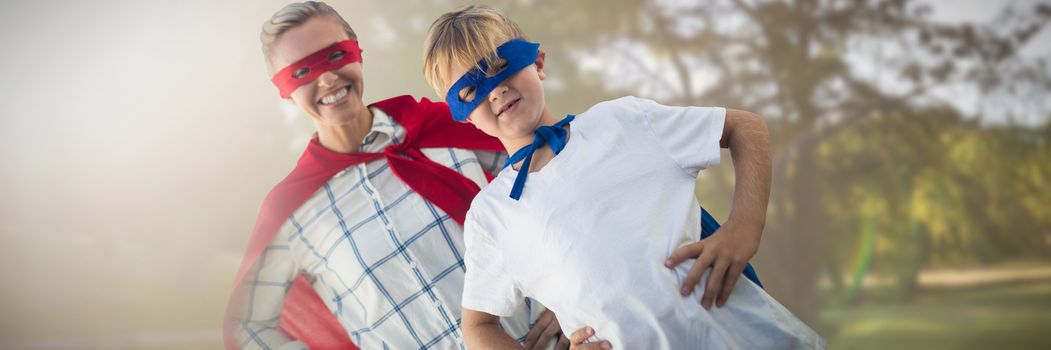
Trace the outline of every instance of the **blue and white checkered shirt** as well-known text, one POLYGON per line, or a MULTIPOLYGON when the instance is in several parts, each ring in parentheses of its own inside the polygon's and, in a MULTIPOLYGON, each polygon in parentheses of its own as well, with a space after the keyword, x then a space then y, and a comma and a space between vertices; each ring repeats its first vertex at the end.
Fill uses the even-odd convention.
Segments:
MULTIPOLYGON (((445 213, 413 191, 393 174, 385 159, 380 159, 350 167, 338 173, 292 214, 263 253, 254 271, 245 280, 245 307, 241 325, 235 334, 241 349, 304 349, 303 343, 291 340, 276 328, 286 293, 297 275, 304 274, 356 344, 363 349, 464 349, 460 325, 461 298, 465 280, 463 229, 445 213)), ((421 151, 430 159, 458 171, 481 186, 487 183, 484 172, 498 173, 506 154, 447 148, 428 148, 421 151)), ((405 129, 379 109, 373 108, 373 127, 360 146, 363 152, 380 152, 388 145, 404 139, 405 129)), ((500 323, 511 336, 523 340, 530 325, 544 308, 531 302, 500 323)))

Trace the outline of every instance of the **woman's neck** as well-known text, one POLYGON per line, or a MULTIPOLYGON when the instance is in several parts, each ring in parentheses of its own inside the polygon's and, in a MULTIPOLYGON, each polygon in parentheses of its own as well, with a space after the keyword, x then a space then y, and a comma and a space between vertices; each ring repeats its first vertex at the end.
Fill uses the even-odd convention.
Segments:
POLYGON ((349 153, 356 152, 371 129, 373 122, 373 115, 367 107, 363 107, 358 111, 358 115, 351 118, 350 122, 345 124, 327 124, 317 123, 319 143, 325 148, 338 153, 349 153))

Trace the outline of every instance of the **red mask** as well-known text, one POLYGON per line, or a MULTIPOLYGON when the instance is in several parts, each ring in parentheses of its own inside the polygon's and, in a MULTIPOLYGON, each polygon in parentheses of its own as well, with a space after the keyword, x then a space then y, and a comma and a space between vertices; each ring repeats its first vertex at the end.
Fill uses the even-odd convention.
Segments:
POLYGON ((278 89, 282 98, 288 99, 297 88, 314 80, 325 72, 334 71, 348 64, 362 61, 361 51, 356 40, 345 40, 316 51, 308 56, 293 63, 277 72, 271 80, 278 89))

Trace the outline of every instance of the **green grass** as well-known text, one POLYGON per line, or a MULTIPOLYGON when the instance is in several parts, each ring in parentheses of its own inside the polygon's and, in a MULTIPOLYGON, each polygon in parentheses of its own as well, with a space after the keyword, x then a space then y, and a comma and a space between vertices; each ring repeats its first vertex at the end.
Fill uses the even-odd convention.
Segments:
POLYGON ((1051 349, 1051 278, 1034 281, 1006 283, 986 286, 921 290, 910 302, 895 302, 875 295, 862 305, 825 308, 821 315, 822 329, 831 349, 1051 349))

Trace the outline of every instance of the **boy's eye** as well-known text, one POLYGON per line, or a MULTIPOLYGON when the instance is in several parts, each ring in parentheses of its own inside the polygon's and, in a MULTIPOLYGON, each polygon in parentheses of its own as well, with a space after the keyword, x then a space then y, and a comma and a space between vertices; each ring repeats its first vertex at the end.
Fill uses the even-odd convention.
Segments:
POLYGON ((474 97, 476 88, 472 86, 467 86, 469 87, 465 87, 458 92, 458 96, 461 102, 466 102, 468 103, 474 100, 474 97))
POLYGON ((493 61, 491 67, 486 73, 486 77, 491 77, 495 76, 501 72, 507 67, 508 61, 502 58, 498 58, 493 61))
POLYGON ((344 57, 346 53, 345 51, 342 50, 331 53, 328 58, 329 62, 334 62, 338 61, 344 57))
POLYGON ((303 67, 293 72, 292 77, 293 75, 293 78, 299 79, 304 77, 309 74, 310 70, 309 68, 305 67, 303 67))
POLYGON ((468 86, 460 90, 458 94, 459 99, 463 102, 469 102, 473 101, 476 89, 476 88, 472 86, 468 86))

